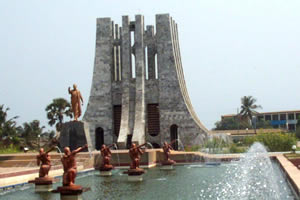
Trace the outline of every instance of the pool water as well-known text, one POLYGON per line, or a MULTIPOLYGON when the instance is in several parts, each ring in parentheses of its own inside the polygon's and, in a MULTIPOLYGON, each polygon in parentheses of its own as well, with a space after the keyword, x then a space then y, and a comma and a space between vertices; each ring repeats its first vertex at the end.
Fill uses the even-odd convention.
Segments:
MULTIPOLYGON (((239 165, 239 161, 226 164, 222 164, 218 166, 208 166, 201 164, 179 166, 175 166, 173 171, 164 171, 157 168, 147 169, 142 182, 136 182, 132 183, 127 181, 127 175, 122 173, 122 170, 113 170, 113 177, 100 177, 98 171, 92 171, 84 174, 80 174, 76 180, 76 184, 80 184, 84 187, 91 187, 90 191, 83 193, 83 200, 109 199, 128 200, 137 199, 154 200, 158 199, 167 200, 171 200, 213 199, 253 199, 268 200, 272 199, 285 200, 295 199, 277 163, 272 162, 273 172, 276 175, 275 184, 269 184, 263 180, 266 177, 257 177, 258 173, 251 176, 239 183, 239 176, 229 173, 239 165), (254 188, 252 192, 250 188, 254 188), (251 192, 247 193, 248 189, 251 192)), ((0 193, 0 200, 60 200, 59 194, 50 193, 44 194, 38 194, 34 192, 34 185, 26 185, 20 188, 0 193)), ((54 188, 61 185, 61 182, 54 184, 54 188)))

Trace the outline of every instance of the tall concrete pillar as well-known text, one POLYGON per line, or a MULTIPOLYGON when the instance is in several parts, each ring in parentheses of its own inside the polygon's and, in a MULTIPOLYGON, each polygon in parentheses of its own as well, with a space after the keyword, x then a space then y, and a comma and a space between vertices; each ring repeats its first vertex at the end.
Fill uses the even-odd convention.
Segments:
POLYGON ((112 96, 111 92, 112 86, 112 76, 113 62, 112 57, 113 47, 112 22, 110 18, 98 18, 97 21, 96 44, 94 67, 94 69, 91 90, 89 100, 86 111, 84 115, 83 120, 89 123, 90 136, 91 136, 93 144, 95 148, 95 130, 98 128, 102 128, 104 132, 104 143, 111 143, 113 142, 112 129, 112 96))
POLYGON ((121 120, 119 136, 117 141, 119 146, 124 148, 126 145, 127 141, 127 137, 130 133, 129 119, 130 99, 130 89, 131 67, 131 45, 130 28, 130 24, 129 17, 127 16, 123 16, 122 21, 122 34, 121 32, 122 38, 122 50, 121 48, 122 56, 121 54, 122 60, 122 109, 121 120))
POLYGON ((135 106, 135 119, 133 133, 132 142, 134 142, 138 144, 141 144, 145 142, 145 76, 146 78, 145 71, 145 57, 144 34, 144 20, 143 16, 139 15, 135 15, 135 32, 134 37, 135 41, 134 45, 135 51, 135 60, 136 76, 135 87, 136 91, 135 106))
POLYGON ((147 44, 147 53, 148 69, 148 79, 155 79, 156 72, 155 65, 155 53, 156 53, 154 37, 154 26, 147 26, 146 34, 147 44))

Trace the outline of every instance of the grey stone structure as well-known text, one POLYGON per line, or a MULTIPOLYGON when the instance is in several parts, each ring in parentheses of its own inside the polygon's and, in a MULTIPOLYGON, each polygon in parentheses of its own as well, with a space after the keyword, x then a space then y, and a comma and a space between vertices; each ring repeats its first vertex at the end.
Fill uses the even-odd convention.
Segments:
MULTIPOLYGON (((116 142, 123 149, 131 142, 141 143, 150 142, 157 148, 165 141, 169 142, 178 138, 185 145, 200 144, 209 132, 198 119, 190 101, 185 83, 180 53, 177 25, 168 14, 158 14, 156 18, 156 34, 152 25, 145 27, 143 15, 136 15, 134 21, 130 21, 129 16, 123 16, 121 28, 109 18, 97 18, 96 49, 93 78, 89 101, 83 120, 89 124, 89 132, 93 145, 97 150, 102 143, 110 144, 116 142)), ((174 148, 178 148, 178 144, 174 144, 174 148)))
MULTIPOLYGON (((77 121, 72 121, 64 123, 63 122, 61 133, 60 131, 59 138, 59 144, 62 151, 65 148, 63 147, 68 147, 72 150, 78 149, 77 148, 89 143, 88 138, 89 140, 89 137, 88 132, 86 135, 85 126, 86 126, 85 123, 77 121)), ((91 146, 90 144, 89 147, 91 146)))

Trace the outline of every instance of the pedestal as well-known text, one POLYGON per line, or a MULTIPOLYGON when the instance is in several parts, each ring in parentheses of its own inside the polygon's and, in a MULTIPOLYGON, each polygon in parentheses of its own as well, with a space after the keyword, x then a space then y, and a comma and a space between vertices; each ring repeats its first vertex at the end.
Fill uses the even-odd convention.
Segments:
POLYGON ((53 188, 52 189, 52 184, 48 184, 50 185, 35 185, 35 192, 51 192, 53 188))
POLYGON ((60 199, 63 200, 82 200, 82 195, 81 194, 77 195, 62 195, 61 193, 60 199))
POLYGON ((174 160, 168 159, 169 160, 165 160, 161 162, 161 166, 160 169, 163 170, 173 170, 174 169, 173 166, 176 162, 174 160))
POLYGON ((100 171, 100 176, 105 176, 103 177, 112 176, 112 172, 110 171, 100 171))
POLYGON ((82 195, 83 189, 80 185, 73 185, 71 186, 66 186, 58 187, 57 190, 56 190, 52 192, 59 193, 60 193, 61 200, 81 200, 82 198, 81 193, 82 195))
POLYGON ((52 191, 53 187, 52 189, 52 184, 54 180, 53 178, 49 177, 38 177, 40 178, 35 178, 35 180, 31 180, 27 182, 32 183, 36 184, 35 185, 35 192, 48 192, 52 191))
POLYGON ((131 182, 141 182, 143 179, 143 174, 139 175, 128 175, 128 181, 131 182))
MULTIPOLYGON (((71 151, 72 151, 86 144, 87 144, 87 140, 89 140, 88 135, 89 134, 85 132, 85 125, 83 122, 79 121, 70 121, 72 122, 67 122, 62 124, 61 130, 60 134, 59 139, 60 148, 62 149, 65 147, 69 147, 71 151)), ((86 150, 83 151, 87 151, 87 148, 86 150)))
POLYGON ((163 165, 159 168, 162 170, 173 170, 174 169, 173 165, 163 165))
POLYGON ((133 182, 139 182, 143 180, 143 178, 144 170, 140 168, 135 168, 137 169, 130 169, 124 173, 127 173, 128 175, 128 181, 133 182))

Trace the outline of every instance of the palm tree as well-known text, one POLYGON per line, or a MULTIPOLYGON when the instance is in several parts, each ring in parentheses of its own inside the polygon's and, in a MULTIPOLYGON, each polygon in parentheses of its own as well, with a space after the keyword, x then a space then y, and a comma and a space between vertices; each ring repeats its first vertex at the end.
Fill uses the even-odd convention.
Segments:
POLYGON ((248 119, 248 122, 252 122, 252 117, 256 115, 258 113, 255 109, 262 108, 260 105, 256 105, 255 103, 257 100, 251 96, 245 96, 241 98, 241 110, 239 114, 243 119, 248 119))
POLYGON ((19 116, 15 116, 9 119, 7 119, 9 108, 4 108, 4 105, 0 105, 0 141, 1 141, 8 145, 9 144, 14 143, 12 144, 17 144, 19 143, 19 139, 18 135, 19 127, 17 127, 17 122, 15 121, 18 117, 19 116))
POLYGON ((63 98, 55 98, 57 99, 53 99, 52 103, 47 106, 45 110, 46 110, 47 114, 47 118, 49 119, 48 123, 51 127, 52 126, 55 124, 57 132, 58 130, 60 132, 63 121, 64 115, 69 117, 72 118, 72 115, 71 106, 69 102, 63 98))
POLYGON ((31 122, 25 122, 23 125, 22 131, 21 131, 23 139, 24 138, 26 145, 32 148, 35 146, 38 146, 39 141, 37 141, 42 134, 45 127, 44 126, 40 127, 40 121, 38 120, 34 120, 31 122))

